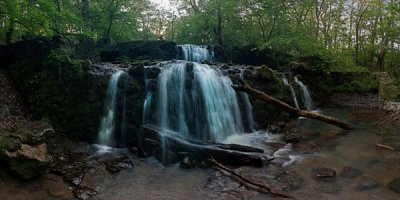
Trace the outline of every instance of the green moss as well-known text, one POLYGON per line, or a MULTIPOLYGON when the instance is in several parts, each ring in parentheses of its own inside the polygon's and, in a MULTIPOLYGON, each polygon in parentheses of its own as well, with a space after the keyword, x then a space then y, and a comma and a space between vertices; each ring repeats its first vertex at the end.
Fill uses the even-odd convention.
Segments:
POLYGON ((0 133, 0 154, 5 151, 15 151, 19 148, 20 144, 18 141, 18 139, 9 137, 4 134, 5 133, 0 133))
POLYGON ((385 100, 391 101, 395 101, 399 100, 400 90, 399 86, 396 85, 392 83, 383 83, 379 85, 379 91, 381 95, 381 97, 385 100))
POLYGON ((125 63, 125 62, 129 62, 132 60, 126 55, 122 55, 124 56, 120 56, 116 58, 116 61, 122 62, 125 63))
POLYGON ((264 87, 263 90, 276 98, 283 100, 289 100, 289 92, 283 82, 281 78, 281 74, 275 70, 273 70, 268 67, 264 65, 265 66, 262 66, 260 70, 258 70, 259 74, 259 78, 261 82, 262 83, 256 83, 257 86, 261 86, 260 85, 264 87))

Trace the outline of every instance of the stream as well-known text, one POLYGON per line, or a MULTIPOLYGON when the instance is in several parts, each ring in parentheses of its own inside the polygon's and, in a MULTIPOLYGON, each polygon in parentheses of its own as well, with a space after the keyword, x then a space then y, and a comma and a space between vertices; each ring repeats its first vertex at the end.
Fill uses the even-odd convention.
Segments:
MULTIPOLYGON (((242 167, 235 169, 242 175, 252 180, 267 184, 300 199, 399 199, 400 195, 388 189, 387 184, 392 180, 400 177, 400 156, 398 150, 400 146, 399 123, 377 127, 376 122, 380 120, 382 115, 379 111, 359 109, 355 110, 347 108, 325 108, 317 111, 348 121, 356 127, 351 131, 345 131, 330 125, 313 120, 302 118, 289 122, 283 132, 287 131, 296 136, 298 142, 291 144, 284 143, 284 134, 274 134, 262 132, 229 137, 225 142, 245 144, 260 147, 266 150, 267 157, 276 157, 270 164, 262 168, 242 167), (319 168, 334 170, 336 176, 321 180, 313 177, 315 173, 322 173, 319 168), (376 142, 394 147, 396 151, 381 149, 375 147, 376 142)), ((152 157, 144 159, 133 157, 133 167, 128 167, 116 173, 111 173, 102 167, 101 160, 117 155, 130 154, 124 149, 107 149, 99 152, 97 146, 67 140, 63 140, 57 151, 68 151, 82 155, 83 160, 93 166, 85 175, 81 184, 95 189, 102 199, 252 199, 273 199, 265 194, 249 188, 218 171, 211 169, 181 169, 178 164, 164 166, 152 157)), ((57 199, 73 199, 72 187, 63 181, 62 177, 51 173, 45 174, 33 181, 25 182, 12 178, 3 168, 0 172, 0 199, 57 199)))

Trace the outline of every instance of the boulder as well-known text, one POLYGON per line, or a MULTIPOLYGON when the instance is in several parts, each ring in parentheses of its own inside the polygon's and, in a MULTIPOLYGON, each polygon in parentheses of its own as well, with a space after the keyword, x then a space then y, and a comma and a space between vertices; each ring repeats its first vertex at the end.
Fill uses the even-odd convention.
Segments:
POLYGON ((46 140, 54 135, 54 130, 48 122, 44 121, 37 121, 33 122, 27 121, 18 121, 15 128, 13 128, 12 132, 6 131, 0 132, 0 159, 6 162, 10 168, 15 174, 24 179, 31 179, 39 175, 47 170, 52 160, 47 151, 46 140))

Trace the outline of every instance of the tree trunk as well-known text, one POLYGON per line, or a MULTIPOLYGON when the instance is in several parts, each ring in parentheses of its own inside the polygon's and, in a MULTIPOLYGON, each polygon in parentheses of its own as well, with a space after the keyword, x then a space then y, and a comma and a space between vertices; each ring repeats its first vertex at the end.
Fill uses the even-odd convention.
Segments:
POLYGON ((88 31, 90 30, 89 17, 89 0, 82 0, 82 17, 84 25, 84 31, 88 31))
POLYGON ((272 104, 281 108, 295 115, 309 118, 314 119, 328 123, 339 127, 346 130, 350 130, 354 128, 350 125, 335 118, 317 113, 304 110, 297 109, 293 107, 286 103, 272 97, 267 94, 252 88, 246 84, 242 85, 235 85, 231 86, 237 91, 244 92, 249 94, 254 97, 262 100, 272 104))
POLYGON ((13 36, 14 32, 14 28, 15 22, 13 19, 10 19, 9 22, 10 23, 5 35, 5 44, 8 45, 12 43, 13 36))
POLYGON ((217 44, 218 46, 223 47, 222 30, 222 17, 220 4, 217 10, 217 31, 216 29, 217 44))
POLYGON ((382 39, 378 55, 377 54, 378 59, 377 64, 377 68, 382 70, 383 72, 384 70, 384 59, 386 52, 386 51, 388 44, 388 37, 386 33, 385 33, 382 39))

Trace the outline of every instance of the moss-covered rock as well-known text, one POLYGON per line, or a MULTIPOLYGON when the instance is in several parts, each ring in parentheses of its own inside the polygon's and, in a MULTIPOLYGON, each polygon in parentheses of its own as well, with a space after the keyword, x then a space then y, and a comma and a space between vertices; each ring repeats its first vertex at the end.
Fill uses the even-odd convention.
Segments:
POLYGON ((168 41, 133 41, 127 42, 114 44, 107 46, 100 50, 100 57, 102 62, 124 61, 145 60, 153 59, 154 60, 171 60, 176 58, 177 52, 177 48, 176 43, 168 41))
MULTIPOLYGON (((273 97, 281 100, 287 102, 291 102, 292 100, 290 93, 289 88, 284 85, 282 78, 282 74, 277 71, 270 68, 264 65, 260 67, 244 67, 242 74, 243 79, 250 85, 255 88, 268 94, 273 97)), ((254 119, 259 128, 266 128, 274 122, 281 120, 285 120, 287 116, 285 112, 274 106, 272 106, 262 100, 254 99, 249 95, 252 105, 253 105, 254 119)), ((227 71, 231 71, 236 68, 233 66, 226 69, 227 71)), ((235 76, 231 74, 231 80, 236 80, 235 76)))

